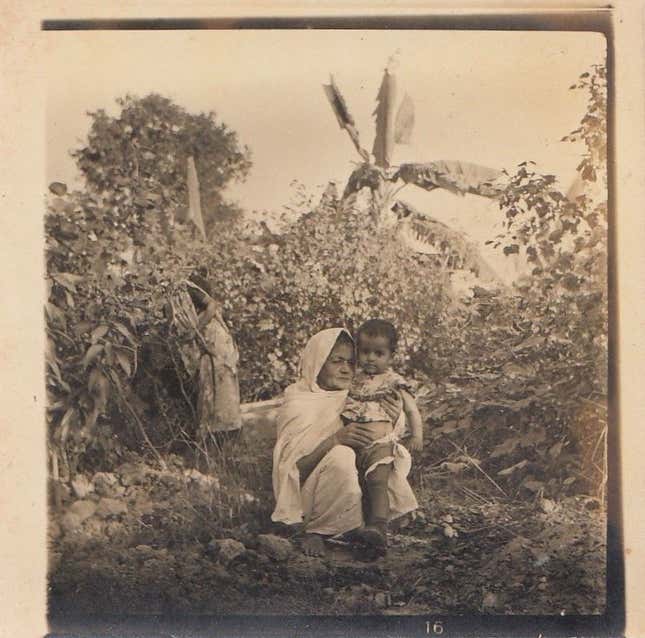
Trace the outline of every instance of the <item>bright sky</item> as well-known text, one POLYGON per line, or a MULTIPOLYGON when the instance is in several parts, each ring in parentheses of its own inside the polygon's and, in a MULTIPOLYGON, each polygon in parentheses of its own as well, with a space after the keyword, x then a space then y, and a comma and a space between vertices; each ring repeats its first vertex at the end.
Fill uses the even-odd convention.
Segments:
MULTIPOLYGON (((333 73, 355 119, 364 146, 371 150, 374 131, 372 112, 384 66, 394 50, 400 49, 399 98, 407 91, 415 104, 416 122, 412 145, 397 147, 396 161, 411 160, 458 159, 511 170, 522 160, 535 160, 542 169, 560 176, 565 188, 573 179, 582 148, 558 140, 576 127, 585 109, 586 95, 567 88, 594 63, 604 62, 605 40, 600 34, 565 32, 279 30, 273 31, 214 31, 48 32, 47 178, 74 183, 76 169, 67 151, 83 142, 90 123, 84 112, 101 108, 116 114, 114 99, 127 93, 143 96, 153 91, 168 96, 192 112, 213 110, 253 151, 253 168, 246 183, 231 187, 231 194, 246 210, 278 210, 291 199, 294 178, 316 191, 332 179, 342 186, 358 157, 346 133, 340 130, 321 87, 333 73)), ((443 221, 465 230, 480 242, 490 237, 499 218, 490 203, 473 196, 458 198, 442 192, 426 193, 408 186, 400 196, 443 221)))

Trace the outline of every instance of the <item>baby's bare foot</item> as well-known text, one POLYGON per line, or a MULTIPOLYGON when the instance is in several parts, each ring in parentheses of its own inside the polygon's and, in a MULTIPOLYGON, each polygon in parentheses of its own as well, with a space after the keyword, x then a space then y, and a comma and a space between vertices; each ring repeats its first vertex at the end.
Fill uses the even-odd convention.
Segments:
POLYGON ((302 540, 302 549, 304 554, 308 556, 325 556, 325 548, 322 536, 315 534, 305 534, 302 540))
POLYGON ((362 542, 373 547, 382 548, 387 547, 387 535, 382 530, 375 526, 368 525, 355 531, 357 539, 362 542))

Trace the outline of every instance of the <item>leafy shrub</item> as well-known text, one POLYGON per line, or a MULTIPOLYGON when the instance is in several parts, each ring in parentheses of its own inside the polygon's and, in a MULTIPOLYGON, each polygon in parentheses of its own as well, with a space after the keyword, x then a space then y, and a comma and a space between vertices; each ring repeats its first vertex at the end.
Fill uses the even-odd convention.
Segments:
MULTIPOLYGON (((49 417, 52 442, 71 473, 76 463, 111 464, 121 445, 143 450, 168 450, 179 444, 191 445, 195 429, 190 380, 179 364, 176 341, 164 310, 169 289, 195 268, 206 270, 240 350, 240 381, 243 401, 271 398, 295 378, 299 354, 308 337, 321 328, 342 324, 354 330, 360 322, 375 315, 392 320, 401 333, 398 369, 422 383, 421 397, 432 427, 425 468, 448 454, 478 461, 488 474, 513 493, 598 489, 604 478, 604 447, 598 452, 605 426, 607 346, 606 271, 606 201, 585 194, 572 201, 558 190, 554 177, 536 174, 526 162, 510 177, 500 201, 507 232, 496 241, 505 254, 525 254, 534 270, 512 289, 491 291, 476 287, 470 297, 458 300, 451 295, 447 273, 423 256, 408 254, 386 229, 378 228, 370 209, 329 197, 275 235, 257 224, 223 223, 204 242, 183 225, 169 226, 166 206, 174 207, 183 195, 178 184, 172 199, 165 199, 163 180, 149 167, 151 196, 142 198, 118 179, 118 164, 97 155, 83 153, 78 158, 89 185, 85 191, 66 194, 62 185, 53 185, 46 222, 49 295, 47 304, 49 417)), ((589 145, 581 171, 586 182, 603 178, 603 68, 597 68, 579 87, 592 92, 589 113, 578 133, 589 145)))
POLYGON ((604 67, 596 67, 571 88, 590 90, 590 101, 580 129, 564 140, 584 140, 587 149, 579 168, 584 188, 578 197, 568 197, 559 190, 554 176, 537 174, 525 161, 510 178, 499 203, 506 220, 506 231, 492 241, 507 255, 521 254, 533 269, 508 291, 490 294, 480 288, 466 303, 467 312, 454 316, 453 339, 444 345, 440 359, 452 361, 449 389, 441 380, 430 396, 441 404, 430 412, 438 428, 433 433, 453 442, 439 447, 438 454, 455 453, 455 441, 463 451, 467 441, 472 453, 514 490, 558 494, 563 489, 592 492, 602 499, 607 476, 606 463, 608 346, 606 152, 606 100, 604 67))
MULTIPOLYGON (((402 251, 386 234, 375 232, 370 218, 342 208, 339 202, 320 207, 297 222, 284 234, 267 241, 240 235, 235 227, 219 233, 206 243, 196 238, 186 229, 176 228, 169 242, 157 216, 148 212, 145 233, 148 241, 141 245, 96 212, 102 209, 99 196, 77 193, 69 196, 61 212, 51 211, 47 218, 48 268, 51 291, 48 306, 49 330, 52 341, 52 366, 64 379, 76 374, 76 391, 68 392, 69 384, 51 376, 56 395, 50 407, 64 414, 65 427, 72 420, 84 437, 94 430, 98 413, 105 412, 109 397, 117 397, 125 417, 134 421, 143 434, 131 388, 143 386, 142 379, 179 360, 164 310, 169 287, 196 267, 207 270, 241 353, 240 378, 243 400, 273 397, 295 377, 300 350, 313 331, 332 325, 346 325, 351 329, 368 316, 380 315, 391 319, 400 327, 403 356, 408 365, 428 348, 428 336, 438 338, 435 332, 445 301, 438 273, 402 251)), ((178 382, 189 381, 178 373, 178 382)))
MULTIPOLYGON (((205 224, 209 228, 218 222, 228 222, 242 214, 240 208, 224 199, 223 191, 232 180, 244 180, 251 166, 249 147, 240 148, 236 134, 223 123, 218 123, 214 112, 191 114, 165 97, 154 93, 142 98, 130 95, 116 100, 121 110, 118 117, 111 117, 102 109, 88 114, 93 118, 86 146, 71 152, 89 187, 97 192, 109 192, 113 200, 114 212, 118 217, 122 205, 127 209, 134 206, 140 209, 155 207, 164 213, 163 219, 185 219, 187 204, 186 168, 187 156, 193 156, 200 179, 200 192, 205 224)), ((136 223, 138 217, 134 216, 130 220, 136 223)), ((129 209, 125 217, 131 217, 129 209)))

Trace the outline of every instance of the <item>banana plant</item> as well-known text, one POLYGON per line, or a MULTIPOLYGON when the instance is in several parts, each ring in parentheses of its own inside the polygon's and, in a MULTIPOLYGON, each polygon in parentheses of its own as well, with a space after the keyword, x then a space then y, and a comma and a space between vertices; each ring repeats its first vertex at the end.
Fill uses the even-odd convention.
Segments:
MULTIPOLYGON (((399 192, 409 184, 428 191, 443 189, 457 195, 473 194, 494 199, 499 197, 503 188, 498 182, 503 173, 499 170, 459 160, 438 160, 392 166, 392 160, 395 144, 409 144, 415 124, 414 103, 406 92, 396 110, 398 85, 396 73, 398 62, 396 53, 388 61, 376 99, 375 118, 375 134, 371 156, 361 144, 359 133, 345 100, 332 75, 329 83, 323 87, 341 129, 346 130, 362 161, 349 177, 342 197, 344 206, 353 206, 360 191, 367 186, 372 194, 370 212, 377 227, 396 225, 396 234, 408 248, 418 253, 445 255, 447 264, 468 264, 474 261, 464 253, 459 260, 444 254, 446 246, 460 246, 471 254, 477 248, 462 235, 398 199, 399 192)), ((473 269, 480 275, 484 272, 491 276, 492 270, 486 265, 473 269)), ((475 259, 481 265, 483 260, 475 259)))

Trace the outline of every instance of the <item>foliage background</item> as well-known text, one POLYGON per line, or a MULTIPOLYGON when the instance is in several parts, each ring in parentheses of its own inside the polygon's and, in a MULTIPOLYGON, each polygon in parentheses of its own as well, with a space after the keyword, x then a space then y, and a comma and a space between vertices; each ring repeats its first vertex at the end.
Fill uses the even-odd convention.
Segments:
POLYGON ((250 152, 239 147, 235 134, 209 114, 191 115, 161 96, 124 97, 118 118, 95 112, 87 146, 74 152, 87 186, 69 194, 63 184, 51 185, 46 219, 49 430, 52 463, 65 478, 84 468, 110 468, 130 449, 145 454, 191 449, 195 429, 190 382, 178 364, 177 347, 164 310, 168 288, 196 266, 207 271, 241 352, 240 379, 243 401, 274 397, 295 375, 298 354, 309 336, 319 328, 342 324, 352 328, 374 313, 394 321, 401 332, 400 371, 419 382, 419 400, 427 416, 429 441, 416 473, 438 467, 447 476, 469 473, 506 494, 558 495, 566 492, 594 494, 602 500, 606 470, 607 327, 606 86, 604 67, 596 67, 571 88, 589 93, 589 108, 579 128, 564 139, 583 139, 588 150, 578 170, 587 188, 573 200, 561 192, 553 176, 537 174, 528 161, 510 176, 499 206, 507 231, 492 240, 506 254, 521 254, 533 265, 529 274, 512 287, 492 290, 476 286, 466 294, 456 294, 450 285, 450 272, 402 249, 387 230, 374 227, 367 199, 352 206, 331 196, 287 224, 279 235, 247 220, 221 194, 231 179, 243 179, 250 166, 250 152), (202 242, 184 223, 186 154, 196 153, 208 226, 208 239, 202 242))

